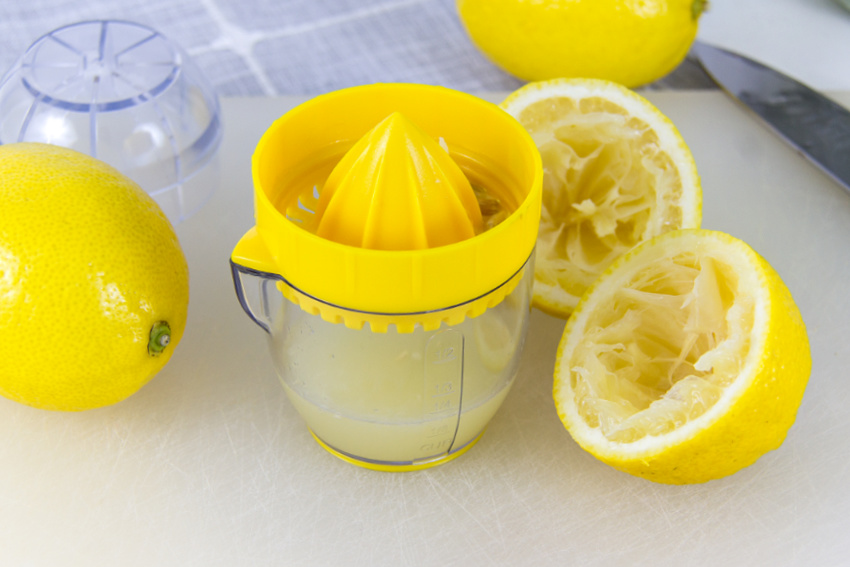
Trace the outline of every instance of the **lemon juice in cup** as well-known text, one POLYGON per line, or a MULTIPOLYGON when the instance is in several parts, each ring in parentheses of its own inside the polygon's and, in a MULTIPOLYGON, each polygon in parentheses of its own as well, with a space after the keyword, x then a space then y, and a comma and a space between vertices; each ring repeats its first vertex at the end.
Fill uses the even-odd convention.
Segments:
POLYGON ((424 462, 471 446, 496 412, 510 389, 517 369, 517 353, 527 317, 521 303, 529 297, 527 278, 512 297, 479 317, 468 319, 451 329, 424 330, 402 333, 390 329, 385 333, 354 331, 342 325, 329 326, 318 317, 294 311, 289 332, 272 331, 272 351, 278 368, 283 368, 282 382, 290 400, 309 425, 315 437, 328 447, 380 463, 424 462), (302 358, 311 360, 310 366, 299 363, 302 358))
POLYGON ((317 97, 282 116, 263 136, 252 159, 257 223, 238 243, 231 258, 237 294, 248 314, 267 331, 271 353, 285 391, 319 443, 335 455, 355 464, 385 470, 413 470, 447 461, 471 447, 507 395, 516 374, 528 319, 542 177, 539 155, 523 127, 496 106, 472 96, 443 88, 419 85, 387 84, 352 88, 317 97))

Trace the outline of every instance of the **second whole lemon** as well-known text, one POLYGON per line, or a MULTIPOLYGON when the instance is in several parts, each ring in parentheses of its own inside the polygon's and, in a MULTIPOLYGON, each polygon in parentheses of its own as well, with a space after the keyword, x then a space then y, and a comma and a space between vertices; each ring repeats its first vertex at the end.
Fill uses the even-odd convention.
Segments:
POLYGON ((457 0, 457 10, 474 44, 495 63, 514 76, 531 82, 562 77, 575 77, 607 79, 633 88, 656 80, 671 72, 685 57, 696 36, 699 19, 706 6, 706 0, 457 0))
POLYGON ((0 198, 3 222, 0 226, 0 395, 42 409, 77 411, 114 404, 132 395, 164 367, 183 335, 188 310, 188 266, 172 226, 155 202, 134 182, 110 166, 87 155, 56 146, 32 143, 0 145, 0 198))

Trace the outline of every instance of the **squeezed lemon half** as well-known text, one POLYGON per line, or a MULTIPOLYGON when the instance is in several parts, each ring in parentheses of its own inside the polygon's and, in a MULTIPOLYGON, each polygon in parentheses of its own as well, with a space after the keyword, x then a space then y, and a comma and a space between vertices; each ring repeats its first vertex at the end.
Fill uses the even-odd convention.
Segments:
POLYGON ((529 84, 517 90, 503 101, 501 106, 518 120, 531 134, 541 154, 544 168, 543 203, 538 238, 533 302, 536 307, 560 317, 568 317, 584 291, 614 259, 644 240, 674 229, 700 227, 702 192, 695 162, 686 144, 672 122, 647 100, 621 85, 607 81, 586 79, 560 79, 529 84))
POLYGON ((554 400, 561 420, 577 443, 599 459, 623 471, 659 482, 677 484, 702 482, 729 475, 755 462, 761 455, 780 446, 795 419, 812 368, 806 327, 787 287, 769 264, 745 243, 725 233, 696 229, 669 232, 635 248, 612 264, 586 294, 567 323, 558 351, 554 380, 554 400))

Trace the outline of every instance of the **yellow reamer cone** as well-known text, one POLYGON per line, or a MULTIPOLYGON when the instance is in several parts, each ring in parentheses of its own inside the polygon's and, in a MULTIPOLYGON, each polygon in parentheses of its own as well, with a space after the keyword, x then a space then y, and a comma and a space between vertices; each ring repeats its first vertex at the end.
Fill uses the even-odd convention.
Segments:
POLYGON ((322 189, 314 216, 317 226, 315 232, 318 236, 340 243, 364 248, 386 250, 416 250, 451 244, 472 237, 481 231, 482 217, 473 189, 464 173, 442 146, 399 112, 393 112, 359 140, 344 156, 334 168, 322 189))

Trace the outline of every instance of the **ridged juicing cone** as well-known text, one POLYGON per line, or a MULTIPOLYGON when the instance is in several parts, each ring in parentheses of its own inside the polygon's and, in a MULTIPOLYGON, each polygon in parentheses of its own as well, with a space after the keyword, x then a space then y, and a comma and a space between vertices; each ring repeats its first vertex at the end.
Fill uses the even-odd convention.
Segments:
POLYGON ((394 112, 379 123, 353 146, 334 168, 323 187, 315 214, 318 236, 340 243, 363 248, 386 250, 417 250, 451 244, 474 236, 481 231, 482 221, 479 205, 468 179, 443 146, 399 112, 394 112))

